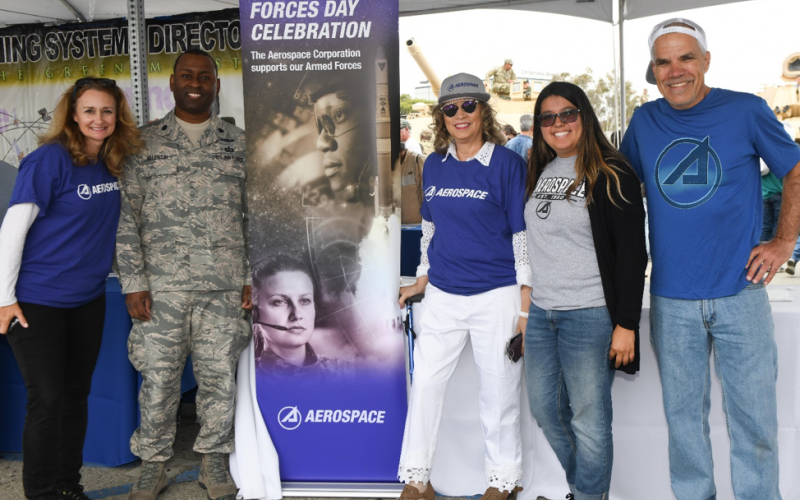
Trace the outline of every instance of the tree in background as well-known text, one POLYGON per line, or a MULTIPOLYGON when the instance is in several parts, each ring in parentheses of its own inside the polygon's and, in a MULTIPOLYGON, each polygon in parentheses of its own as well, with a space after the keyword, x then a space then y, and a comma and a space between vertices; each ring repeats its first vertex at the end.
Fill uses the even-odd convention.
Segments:
MULTIPOLYGON (((613 133, 615 126, 614 118, 615 98, 615 91, 618 85, 614 70, 596 82, 591 68, 587 68, 583 74, 573 76, 566 72, 553 76, 552 81, 564 81, 573 83, 583 89, 592 105, 604 131, 613 133)), ((626 95, 626 125, 630 120, 635 109, 640 103, 640 98, 634 90, 630 81, 625 81, 626 95)))
POLYGON ((400 112, 401 116, 406 116, 412 112, 412 105, 421 102, 429 105, 434 108, 437 105, 436 101, 433 101, 421 99, 413 99, 410 95, 406 94, 401 94, 400 99, 400 112))

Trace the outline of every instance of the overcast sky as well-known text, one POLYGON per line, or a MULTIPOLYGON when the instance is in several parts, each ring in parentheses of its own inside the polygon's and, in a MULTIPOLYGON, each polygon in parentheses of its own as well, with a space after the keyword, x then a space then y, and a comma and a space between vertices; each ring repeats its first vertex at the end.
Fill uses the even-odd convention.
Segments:
MULTIPOLYGON (((576 75, 589 66, 598 77, 613 69, 613 27, 608 23, 558 15, 506 10, 473 10, 460 12, 400 18, 400 92, 413 95, 414 89, 425 77, 405 48, 405 40, 414 37, 441 78, 463 71, 483 77, 489 68, 500 65, 507 56, 514 60, 514 69, 551 73, 569 72, 576 75)), ((711 86, 756 93, 766 84, 786 83, 780 80, 782 63, 791 53, 800 52, 800 0, 752 0, 734 4, 684 11, 625 22, 625 79, 631 81, 638 94, 645 87, 652 98, 659 96, 657 88, 645 82, 645 72, 649 59, 647 36, 654 25, 664 19, 681 16, 691 19, 704 28, 712 58, 705 82, 711 86)))

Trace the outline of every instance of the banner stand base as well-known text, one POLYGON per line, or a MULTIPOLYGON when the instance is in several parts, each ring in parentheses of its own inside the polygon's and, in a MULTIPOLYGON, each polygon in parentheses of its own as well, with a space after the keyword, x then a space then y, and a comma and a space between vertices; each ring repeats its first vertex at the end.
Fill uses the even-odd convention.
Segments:
POLYGON ((282 492, 284 497, 314 497, 337 498, 399 498, 404 485, 400 483, 357 483, 335 482, 282 482, 282 492))

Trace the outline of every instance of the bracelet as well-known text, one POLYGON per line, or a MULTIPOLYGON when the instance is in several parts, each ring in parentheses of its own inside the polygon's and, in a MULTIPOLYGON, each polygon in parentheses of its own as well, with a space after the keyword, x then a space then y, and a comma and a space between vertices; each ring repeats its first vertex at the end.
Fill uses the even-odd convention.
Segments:
POLYGON ((519 314, 519 317, 527 318, 529 317, 529 313, 520 311, 518 314, 519 314))

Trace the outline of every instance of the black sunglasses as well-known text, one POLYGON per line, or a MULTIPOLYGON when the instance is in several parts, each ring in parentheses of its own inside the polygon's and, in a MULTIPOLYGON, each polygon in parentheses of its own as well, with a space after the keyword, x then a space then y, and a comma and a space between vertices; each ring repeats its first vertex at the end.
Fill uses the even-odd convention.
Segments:
POLYGON ((536 116, 539 122, 541 127, 549 127, 554 125, 557 117, 565 124, 572 123, 576 121, 580 112, 580 109, 570 109, 556 114, 543 114, 536 116))
MULTIPOLYGON (((446 116, 451 118, 455 116, 458 111, 459 105, 454 103, 449 103, 439 107, 446 116)), ((474 112, 476 108, 479 101, 475 100, 466 100, 461 103, 460 107, 466 112, 470 114, 474 112)))
POLYGON ((106 78, 88 77, 78 79, 75 83, 72 95, 73 100, 78 89, 83 88, 89 86, 96 85, 108 89, 116 89, 116 81, 112 79, 106 78))

